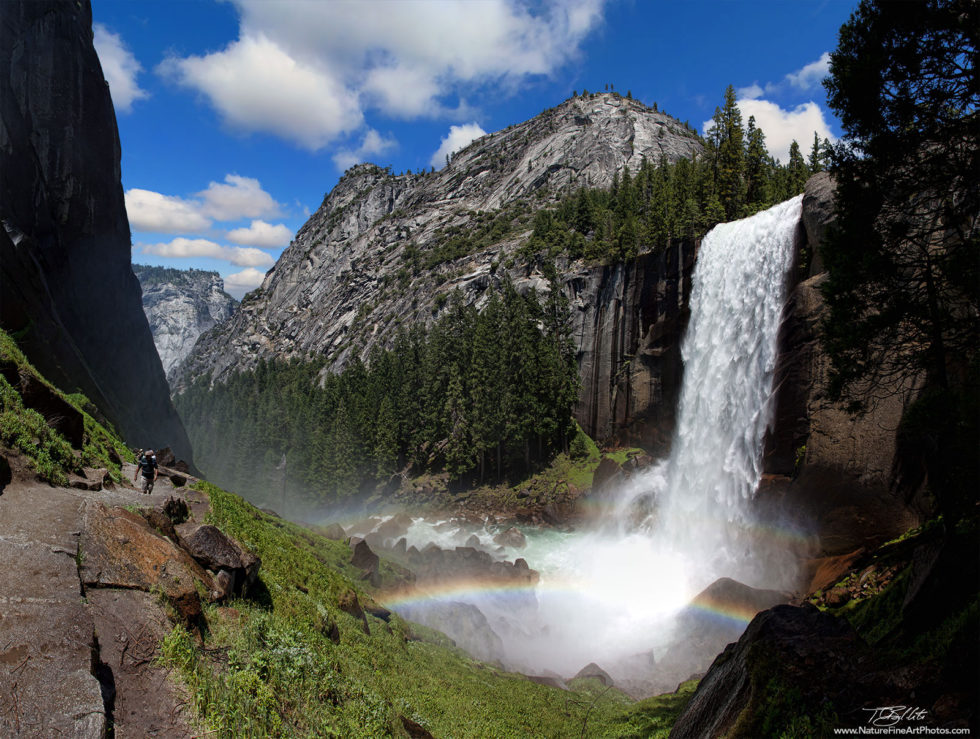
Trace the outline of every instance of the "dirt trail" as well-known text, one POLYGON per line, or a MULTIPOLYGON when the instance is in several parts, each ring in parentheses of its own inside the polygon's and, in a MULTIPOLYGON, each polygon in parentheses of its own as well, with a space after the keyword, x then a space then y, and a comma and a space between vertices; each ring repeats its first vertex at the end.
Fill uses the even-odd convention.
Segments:
POLYGON ((192 509, 201 510, 202 494, 173 486, 162 474, 151 495, 144 495, 131 486, 135 465, 124 466, 125 484, 95 491, 56 487, 16 477, 0 494, 0 737, 104 737, 111 728, 115 737, 183 737, 192 736, 180 697, 161 668, 154 664, 157 643, 172 628, 158 597, 136 590, 86 588, 79 574, 86 557, 79 544, 84 538, 89 515, 98 505, 155 507, 171 496, 194 498, 192 509))

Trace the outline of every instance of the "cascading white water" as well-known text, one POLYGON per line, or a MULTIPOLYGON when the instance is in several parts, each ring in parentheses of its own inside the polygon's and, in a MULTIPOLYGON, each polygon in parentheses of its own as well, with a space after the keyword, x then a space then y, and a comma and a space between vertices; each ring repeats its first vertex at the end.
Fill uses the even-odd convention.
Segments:
MULTIPOLYGON (((673 615, 710 582, 724 575, 758 587, 785 587, 772 563, 782 557, 776 548, 761 556, 747 505, 760 481, 763 437, 771 418, 771 401, 778 332, 802 201, 802 195, 742 221, 718 225, 703 240, 695 269, 689 328, 683 344, 685 372, 674 442, 669 459, 632 479, 612 508, 613 526, 570 534, 528 531, 528 550, 507 552, 508 557, 524 556, 541 574, 536 613, 519 621, 492 599, 470 594, 453 597, 479 607, 503 639, 505 664, 529 672, 551 669, 568 676, 589 662, 598 660, 611 671, 659 648, 667 644, 673 615)), ((421 523, 408 533, 410 542, 422 548, 432 536, 421 523)))
POLYGON ((762 445, 772 417, 772 388, 776 359, 778 334, 801 209, 802 195, 749 218, 716 226, 702 241, 693 278, 690 324, 683 343, 684 377, 671 456, 657 473, 666 481, 659 497, 653 534, 670 548, 700 562, 715 562, 715 569, 740 565, 745 556, 743 534, 749 502, 761 479, 762 445))

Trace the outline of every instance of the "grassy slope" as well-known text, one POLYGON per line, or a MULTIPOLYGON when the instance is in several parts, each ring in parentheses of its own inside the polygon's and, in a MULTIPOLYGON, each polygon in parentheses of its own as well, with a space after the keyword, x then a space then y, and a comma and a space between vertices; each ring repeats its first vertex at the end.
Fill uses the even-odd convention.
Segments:
MULTIPOLYGON (((168 641, 165 652, 191 688, 199 714, 210 729, 226 735, 288 735, 356 737, 406 735, 400 717, 411 719, 439 737, 563 737, 584 736, 656 736, 655 729, 666 731, 690 692, 635 704, 624 695, 587 680, 577 684, 573 693, 543 686, 469 658, 441 635, 391 616, 389 624, 368 614, 370 634, 364 633, 361 623, 339 607, 355 593, 363 606, 370 607, 371 597, 353 578, 357 573, 348 563, 350 555, 345 543, 327 540, 293 524, 262 513, 238 497, 204 484, 212 502, 212 522, 262 557, 261 578, 265 591, 225 608, 208 608, 210 630, 202 650, 179 628, 168 641), (340 637, 336 644, 329 637, 335 624, 340 637)), ((384 576, 396 576, 389 568, 384 576)))
POLYGON ((62 436, 47 426, 43 417, 35 411, 24 407, 19 393, 0 375, 0 444, 21 453, 28 461, 40 479, 59 485, 67 484, 69 474, 80 473, 83 467, 106 468, 115 481, 121 481, 119 463, 112 460, 129 457, 130 452, 112 429, 108 429, 95 420, 89 412, 95 410, 85 396, 80 394, 65 394, 46 381, 32 366, 7 333, 0 331, 0 363, 12 363, 22 372, 26 371, 41 380, 82 413, 84 424, 83 448, 77 453, 62 436))

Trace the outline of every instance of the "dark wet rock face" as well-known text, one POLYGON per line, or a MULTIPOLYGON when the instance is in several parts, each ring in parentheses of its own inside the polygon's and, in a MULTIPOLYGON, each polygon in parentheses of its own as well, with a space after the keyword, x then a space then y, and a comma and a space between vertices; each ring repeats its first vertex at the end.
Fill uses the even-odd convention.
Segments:
POLYGON ((191 459, 190 443, 169 398, 169 390, 142 310, 139 285, 131 269, 130 235, 120 178, 120 148, 111 98, 92 42, 91 11, 89 0, 8 0, 0 4, 0 296, 0 326, 21 336, 20 344, 31 361, 50 381, 67 390, 81 389, 126 438, 143 445, 171 444, 182 458, 191 459))
POLYGON ((758 723, 766 710, 766 689, 772 680, 785 680, 787 685, 801 692, 801 700, 813 700, 815 708, 822 704, 823 696, 836 694, 841 687, 854 679, 855 667, 867 654, 867 647, 846 620, 822 613, 813 607, 777 606, 758 615, 751 623, 737 643, 731 644, 717 658, 701 682, 692 700, 671 731, 671 739, 692 739, 713 736, 760 736, 758 723))
POLYGON ((896 431, 907 403, 916 395, 911 384, 878 387, 879 399, 868 412, 856 415, 849 413, 845 402, 832 402, 827 395, 831 362, 822 345, 822 324, 828 314, 821 290, 829 277, 820 260, 821 243, 834 221, 834 182, 827 173, 819 173, 807 182, 803 201, 801 230, 805 233, 804 247, 810 267, 789 295, 780 332, 774 387, 776 392, 775 415, 764 453, 765 472, 772 476, 760 492, 761 505, 770 515, 779 513, 819 535, 819 555, 842 555, 862 547, 870 549, 922 522, 905 501, 916 497, 916 490, 904 488, 897 476, 896 431))

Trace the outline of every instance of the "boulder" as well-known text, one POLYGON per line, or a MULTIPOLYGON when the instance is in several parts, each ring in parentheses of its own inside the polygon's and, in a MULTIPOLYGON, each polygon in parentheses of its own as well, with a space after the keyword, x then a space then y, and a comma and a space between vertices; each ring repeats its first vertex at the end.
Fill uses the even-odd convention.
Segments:
POLYGON ((620 483, 625 479, 621 465, 613 459, 609 457, 603 457, 593 474, 592 490, 594 495, 601 496, 607 494, 620 483))
POLYGON ((157 530, 173 542, 177 542, 178 540, 173 521, 162 511, 157 509, 151 509, 143 513, 143 517, 151 527, 157 530))
POLYGON ((376 532, 385 539, 395 539, 406 534, 413 521, 411 517, 404 513, 398 513, 377 527, 376 532))
POLYGON ((400 719, 403 727, 411 739, 434 739, 433 735, 421 725, 406 716, 399 714, 400 719))
POLYGON ((161 590, 187 625, 196 626, 202 614, 201 604, 194 582, 199 580, 210 590, 213 586, 212 579, 197 562, 175 544, 153 530, 141 516, 121 508, 108 508, 100 502, 90 502, 85 511, 85 523, 80 544, 84 556, 79 569, 82 582, 87 587, 133 588, 146 591, 161 590))
POLYGON ((215 526, 186 523, 175 528, 181 545, 200 565, 217 574, 224 570, 230 579, 226 586, 215 590, 212 595, 214 600, 220 600, 232 593, 244 593, 256 579, 260 565, 259 558, 241 547, 232 539, 215 526))
POLYGON ((481 544, 479 537, 473 534, 468 537, 465 543, 465 547, 479 548, 481 544))
POLYGON ((72 476, 69 482, 70 487, 82 490, 97 491, 113 487, 112 479, 106 468, 99 469, 85 469, 80 476, 72 476))
POLYGON ((363 539, 369 546, 375 549, 380 549, 384 548, 386 539, 385 537, 376 531, 372 531, 365 535, 363 539))
POLYGON ((175 488, 182 487, 186 484, 187 480, 185 476, 178 474, 169 474, 169 479, 171 483, 175 488))
POLYGON ((560 676, 544 675, 525 675, 526 679, 534 683, 548 686, 567 691, 569 689, 566 683, 560 676))
POLYGON ((491 662, 502 659, 505 653, 502 639, 495 631, 482 611, 473 604, 453 601, 434 601, 427 603, 412 602, 400 605, 398 609, 399 615, 410 620, 441 631, 456 643, 478 659, 491 662))
POLYGON ((370 629, 367 620, 356 593, 352 590, 346 590, 340 596, 337 604, 340 609, 353 617, 359 622, 364 633, 370 635, 370 629))
POLYGON ((186 501, 182 498, 170 496, 161 506, 161 510, 171 521, 175 525, 181 524, 187 520, 189 516, 189 510, 186 501))
POLYGON ((614 684, 612 677, 605 671, 595 663, 589 663, 576 674, 573 679, 588 678, 597 679, 604 685, 608 687, 614 684))
POLYGON ((338 541, 343 541, 346 537, 346 533, 343 527, 339 523, 333 522, 322 528, 319 530, 323 536, 328 539, 338 541))
MULTIPOLYGON (((842 699, 852 705, 861 705, 861 698, 876 701, 877 686, 883 686, 883 681, 875 680, 872 686, 864 685, 864 697, 857 692, 859 665, 868 659, 868 648, 847 621, 821 612, 812 606, 799 607, 779 605, 756 616, 736 643, 731 644, 715 659, 686 708, 676 722, 670 734, 671 739, 698 739, 711 736, 756 737, 765 735, 762 722, 770 705, 774 685, 785 694, 794 692, 794 708, 814 719, 828 708, 828 697, 842 699)), ((872 702, 867 705, 894 705, 890 702, 881 703, 872 702)))
POLYGON ((720 578, 703 590, 678 614, 675 633, 656 669, 654 677, 658 684, 657 690, 665 690, 705 670, 717 654, 729 643, 739 638, 746 626, 757 613, 774 605, 789 602, 790 594, 777 591, 755 589, 728 578, 720 578))
POLYGON ((155 454, 158 464, 162 467, 173 467, 176 462, 176 458, 171 448, 169 447, 163 447, 163 448, 155 450, 155 454))
POLYGON ((372 601, 363 604, 363 609, 366 613, 379 619, 387 623, 389 623, 393 612, 372 601))
POLYGON ((373 552, 366 540, 361 540, 353 548, 353 554, 350 562, 366 573, 374 573, 378 571, 380 560, 377 554, 373 552))
POLYGON ((520 549, 526 547, 526 540, 524 535, 520 530, 515 527, 511 527, 499 533, 493 539, 494 543, 503 546, 507 546, 520 549))
POLYGON ((340 638, 340 633, 336 621, 324 612, 318 612, 314 626, 316 631, 330 640, 333 644, 339 644, 340 638))

